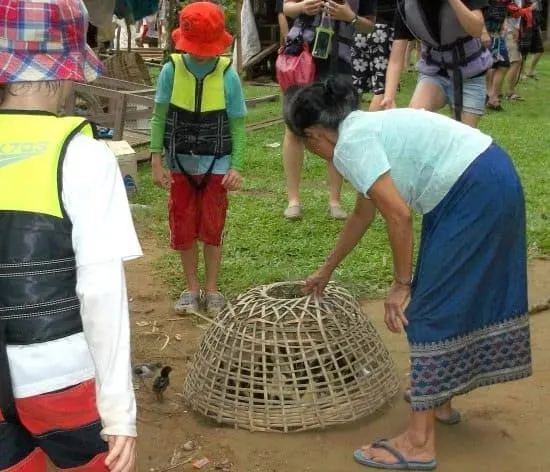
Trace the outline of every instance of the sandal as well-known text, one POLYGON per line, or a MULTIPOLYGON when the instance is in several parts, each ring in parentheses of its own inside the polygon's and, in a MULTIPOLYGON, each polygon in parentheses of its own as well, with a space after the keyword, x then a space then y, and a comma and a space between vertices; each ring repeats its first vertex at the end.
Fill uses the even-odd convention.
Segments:
POLYGON ((509 100, 518 101, 524 101, 524 100, 519 94, 515 93, 511 94, 510 94, 505 97, 509 100))
POLYGON ((437 465, 436 460, 428 461, 407 461, 405 457, 395 448, 389 444, 387 440, 377 440, 372 443, 370 447, 375 448, 384 449, 390 453, 396 458, 397 462, 393 463, 387 463, 374 460, 365 457, 363 452, 360 448, 353 453, 354 458, 359 464, 378 469, 397 470, 415 470, 417 471, 432 470, 436 469, 437 465))
POLYGON ((494 104, 490 102, 487 102, 486 107, 487 109, 495 111, 502 111, 505 109, 500 105, 502 104, 494 104))
MULTIPOLYGON (((460 423, 462 419, 461 413, 457 410, 453 408, 451 411, 451 415, 447 418, 441 418, 436 416, 436 421, 444 425, 449 426, 456 425, 460 423)), ((410 392, 406 391, 403 396, 405 401, 410 404, 411 402, 410 392)))

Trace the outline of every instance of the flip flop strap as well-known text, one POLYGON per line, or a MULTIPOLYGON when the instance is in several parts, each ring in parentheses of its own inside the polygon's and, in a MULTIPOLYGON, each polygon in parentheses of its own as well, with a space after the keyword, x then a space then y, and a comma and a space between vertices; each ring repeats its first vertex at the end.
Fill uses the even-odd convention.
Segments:
POLYGON ((395 448, 388 443, 387 440, 378 440, 371 443, 371 447, 383 449, 389 452, 398 460, 397 464, 392 464, 393 466, 398 464, 403 465, 408 465, 408 462, 402 454, 395 448))

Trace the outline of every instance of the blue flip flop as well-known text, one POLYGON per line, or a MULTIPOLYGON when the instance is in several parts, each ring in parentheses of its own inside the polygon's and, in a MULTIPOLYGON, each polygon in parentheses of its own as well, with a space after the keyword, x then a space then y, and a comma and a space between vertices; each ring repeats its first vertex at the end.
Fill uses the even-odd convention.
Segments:
POLYGON ((371 447, 384 449, 392 454, 397 459, 397 463, 387 463, 381 462, 371 459, 365 457, 361 449, 356 450, 353 455, 355 460, 362 465, 373 468, 391 470, 406 470, 419 471, 434 470, 437 466, 436 460, 424 462, 418 461, 407 461, 401 453, 387 442, 387 440, 377 440, 372 443, 371 447))

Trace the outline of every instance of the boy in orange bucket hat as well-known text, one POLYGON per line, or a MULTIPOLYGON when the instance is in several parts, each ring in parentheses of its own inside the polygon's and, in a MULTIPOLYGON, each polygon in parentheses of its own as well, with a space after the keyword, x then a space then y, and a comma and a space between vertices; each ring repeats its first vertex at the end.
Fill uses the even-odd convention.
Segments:
POLYGON ((198 241, 203 241, 206 272, 204 296, 207 312, 214 316, 225 304, 224 296, 218 291, 218 276, 221 257, 222 238, 228 204, 227 191, 239 189, 245 150, 245 123, 246 107, 239 77, 232 67, 230 58, 222 56, 232 42, 232 37, 225 29, 225 19, 221 7, 210 2, 195 2, 181 10, 179 27, 171 34, 177 51, 163 67, 158 79, 152 123, 151 143, 153 179, 158 186, 169 189, 169 218, 171 247, 180 253, 187 286, 174 307, 179 314, 198 313, 202 293, 198 278, 198 241), (163 149, 167 170, 162 161, 163 149))

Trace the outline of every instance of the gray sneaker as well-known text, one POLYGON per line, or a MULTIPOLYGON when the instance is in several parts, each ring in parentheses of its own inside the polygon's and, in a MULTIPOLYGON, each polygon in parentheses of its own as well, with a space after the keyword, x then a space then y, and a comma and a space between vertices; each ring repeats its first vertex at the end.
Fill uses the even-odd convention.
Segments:
POLYGON ((303 211, 301 206, 299 205, 292 205, 287 207, 284 211, 284 217, 285 219, 293 221, 302 219, 303 215, 303 211))
POLYGON ((205 301, 206 299, 206 310, 208 315, 213 316, 217 315, 225 305, 225 299, 223 295, 219 292, 212 293, 206 294, 205 301))
POLYGON ((175 312, 179 314, 194 314, 199 313, 199 308, 200 292, 190 292, 186 290, 181 293, 180 297, 176 303, 174 307, 175 312))
POLYGON ((345 220, 348 218, 348 214, 339 206, 329 206, 328 212, 330 217, 337 220, 345 220))

